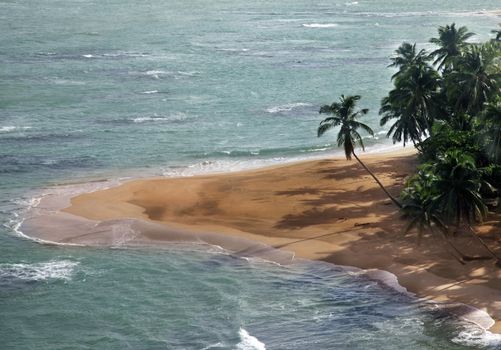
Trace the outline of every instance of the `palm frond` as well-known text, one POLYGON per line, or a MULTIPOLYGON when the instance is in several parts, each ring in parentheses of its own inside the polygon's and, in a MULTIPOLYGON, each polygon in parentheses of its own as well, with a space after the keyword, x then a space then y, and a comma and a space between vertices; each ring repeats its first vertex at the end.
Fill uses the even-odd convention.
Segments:
POLYGON ((317 137, 318 137, 322 136, 325 132, 334 127, 334 124, 332 123, 324 123, 319 126, 317 130, 317 137))

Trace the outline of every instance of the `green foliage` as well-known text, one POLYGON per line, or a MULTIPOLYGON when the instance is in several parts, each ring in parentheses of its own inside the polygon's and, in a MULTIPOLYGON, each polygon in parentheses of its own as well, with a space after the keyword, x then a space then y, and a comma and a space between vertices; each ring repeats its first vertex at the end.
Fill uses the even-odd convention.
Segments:
MULTIPOLYGON (((491 184, 494 189, 495 192, 496 190, 497 189, 501 189, 501 165, 497 164, 491 164, 487 167, 483 168, 484 172, 483 173, 483 178, 487 183, 491 184)), ((490 194, 492 195, 493 194, 493 190, 491 189, 490 194)))
POLYGON ((385 125, 391 120, 395 120, 387 133, 387 137, 392 137, 394 143, 403 141, 404 145, 410 140, 415 144, 421 140, 422 136, 432 134, 431 126, 439 110, 439 98, 440 76, 429 63, 430 58, 423 49, 417 53, 415 46, 404 42, 396 51, 396 56, 392 58, 393 63, 389 66, 399 67, 399 71, 392 77, 394 81, 394 89, 381 101, 381 108, 379 112, 382 117, 380 124, 385 125))
POLYGON ((405 216, 410 219, 409 223, 405 231, 406 233, 415 228, 418 230, 418 240, 420 241, 425 230, 432 230, 434 225, 445 235, 447 232, 447 228, 441 218, 441 215, 437 200, 440 194, 434 184, 437 180, 436 176, 425 168, 422 168, 418 173, 411 177, 408 181, 405 188, 401 194, 403 202, 403 206, 402 210, 405 216))
POLYGON ((487 157, 484 146, 481 144, 478 132, 474 130, 465 131, 454 128, 447 123, 436 123, 434 126, 434 131, 433 136, 420 143, 420 158, 422 162, 426 162, 437 161, 441 155, 445 154, 448 150, 461 150, 462 153, 472 156, 478 165, 485 165, 487 161, 487 157))
POLYGON ((477 168, 475 164, 475 160, 469 155, 460 150, 448 150, 446 153, 439 157, 439 161, 432 166, 437 180, 433 183, 439 195, 436 200, 438 205, 441 209, 444 218, 451 222, 455 222, 457 227, 463 221, 470 224, 475 221, 482 221, 485 217, 487 213, 487 208, 480 194, 480 190, 483 182, 482 177, 482 171, 477 168))
POLYGON ((487 213, 487 208, 480 193, 482 185, 490 186, 484 179, 484 171, 477 168, 474 159, 460 150, 450 150, 437 157, 436 161, 422 164, 417 174, 410 178, 401 196, 404 201, 403 213, 411 219, 408 229, 415 227, 421 232, 426 228, 437 227, 443 232, 447 231, 446 223, 452 223, 457 227, 462 222, 470 223, 482 221, 487 213))
POLYGON ((453 102, 454 111, 458 114, 464 113, 475 114, 481 111, 485 103, 489 101, 495 94, 499 92, 498 84, 500 76, 500 72, 491 69, 495 59, 495 50, 492 44, 488 43, 484 45, 470 45, 464 51, 463 55, 456 57, 455 62, 455 69, 448 74, 445 81, 449 100, 453 102))
MULTIPOLYGON (((429 54, 424 50, 417 50, 416 45, 404 42, 396 51, 389 66, 399 69, 392 77, 394 87, 381 102, 381 126, 392 123, 386 137, 392 137, 394 143, 412 141, 418 150, 421 164, 417 173, 410 178, 401 194, 404 205, 402 211, 410 220, 406 232, 416 227, 420 238, 425 229, 433 233, 439 232, 453 250, 463 258, 463 254, 455 248, 448 237, 448 225, 458 227, 462 224, 470 225, 482 221, 487 214, 486 202, 495 206, 501 187, 501 44, 499 40, 499 30, 494 31, 496 38, 480 45, 466 42, 474 35, 465 27, 457 27, 453 24, 438 28, 438 37, 429 40, 438 47, 429 54), (429 62, 434 59, 433 65, 429 62)), ((497 259, 493 251, 471 230, 471 234, 497 259)))
POLYGON ((484 132, 483 131, 484 140, 486 147, 487 152, 491 161, 498 165, 501 164, 501 96, 499 96, 496 101, 490 102, 492 103, 486 105, 484 110, 481 115, 481 120, 484 132))

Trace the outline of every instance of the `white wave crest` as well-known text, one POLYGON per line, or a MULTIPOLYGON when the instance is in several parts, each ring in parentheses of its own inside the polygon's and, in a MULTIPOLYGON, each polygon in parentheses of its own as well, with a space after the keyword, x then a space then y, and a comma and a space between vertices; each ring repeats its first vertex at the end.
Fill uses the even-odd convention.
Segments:
POLYGON ((345 5, 348 6, 358 5, 360 3, 357 1, 353 1, 351 2, 346 2, 345 5))
POLYGON ((18 130, 27 130, 32 128, 28 126, 25 127, 9 126, 3 126, 1 127, 0 128, 0 133, 6 133, 18 130))
POLYGON ((334 23, 323 23, 325 24, 319 23, 312 23, 310 24, 302 24, 303 27, 312 28, 333 28, 338 26, 338 24, 334 23))
POLYGON ((70 280, 75 268, 80 263, 67 260, 60 260, 58 261, 52 261, 43 263, 25 264, 20 263, 18 264, 0 264, 0 279, 14 278, 24 280, 40 281, 50 279, 55 279, 70 280))
POLYGON ((273 113, 272 114, 284 112, 293 110, 294 109, 300 107, 313 106, 309 103, 306 103, 301 102, 297 103, 293 103, 277 106, 271 107, 265 110, 269 113, 273 113))
POLYGON ((158 93, 158 90, 149 90, 151 91, 146 91, 140 92, 143 94, 154 94, 158 93))
POLYGON ((475 329, 473 330, 465 330, 460 332, 457 336, 452 339, 452 343, 453 342, 457 344, 464 345, 477 348, 493 348, 497 349, 501 347, 501 335, 492 333, 481 329, 475 329))
POLYGON ((244 328, 240 328, 239 332, 240 340, 236 347, 237 350, 266 350, 265 344, 260 341, 255 337, 250 335, 244 328))
POLYGON ((213 348, 218 347, 218 348, 223 346, 223 343, 219 342, 213 344, 211 344, 199 350, 208 350, 213 348))
POLYGON ((177 74, 183 76, 187 76, 192 77, 200 73, 197 71, 178 71, 177 74))
POLYGON ((186 114, 182 113, 177 113, 167 116, 160 116, 156 115, 143 117, 136 117, 131 120, 135 123, 158 122, 162 122, 169 121, 177 122, 185 120, 189 118, 186 114))
POLYGON ((161 70, 149 70, 144 73, 145 75, 150 76, 156 79, 160 79, 161 76, 169 75, 172 73, 170 72, 169 72, 161 70))
POLYGON ((136 123, 152 122, 159 121, 166 121, 169 119, 165 117, 138 117, 133 119, 133 122, 136 123))

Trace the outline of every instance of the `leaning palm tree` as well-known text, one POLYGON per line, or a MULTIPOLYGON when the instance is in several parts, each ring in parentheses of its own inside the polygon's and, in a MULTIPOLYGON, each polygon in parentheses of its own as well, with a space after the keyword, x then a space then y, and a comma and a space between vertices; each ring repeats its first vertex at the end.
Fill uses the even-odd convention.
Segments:
POLYGON ((334 127, 340 126, 340 130, 337 136, 337 140, 338 146, 343 146, 345 154, 347 160, 351 160, 352 155, 373 178, 390 199, 401 209, 402 206, 387 190, 377 178, 358 157, 355 152, 355 147, 357 143, 365 150, 363 140, 357 129, 361 128, 371 135, 374 135, 373 130, 367 125, 356 120, 360 116, 368 114, 368 109, 355 110, 356 102, 362 97, 358 95, 348 96, 341 95, 340 102, 335 102, 330 105, 325 105, 321 107, 319 113, 326 113, 332 115, 321 122, 318 128, 317 135, 318 137, 322 136, 325 132, 334 127))
POLYGON ((438 30, 439 37, 430 39, 431 43, 435 44, 440 47, 432 52, 430 56, 435 57, 434 65, 438 65, 438 69, 448 69, 452 67, 454 59, 459 56, 460 56, 465 47, 468 45, 466 41, 475 34, 468 31, 467 27, 462 27, 456 28, 454 23, 450 24, 452 25, 440 26, 438 30))

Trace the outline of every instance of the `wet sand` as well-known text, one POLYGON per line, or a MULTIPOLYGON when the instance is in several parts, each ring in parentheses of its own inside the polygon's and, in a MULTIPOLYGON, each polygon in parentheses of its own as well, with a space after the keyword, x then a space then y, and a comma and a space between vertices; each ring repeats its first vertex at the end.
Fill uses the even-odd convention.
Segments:
MULTIPOLYGON (((158 178, 134 180, 113 188, 80 195, 71 199, 71 205, 63 212, 99 222, 120 219, 139 219, 158 225, 142 232, 142 238, 150 241, 183 240, 183 235, 195 233, 195 239, 219 243, 226 248, 235 249, 230 240, 207 238, 203 232, 214 232, 221 236, 261 242, 270 246, 292 252, 298 257, 322 260, 341 265, 355 266, 364 269, 382 269, 397 275, 399 284, 418 296, 431 300, 452 303, 461 302, 487 312, 496 320, 501 320, 501 269, 495 267, 493 261, 475 261, 462 265, 451 256, 440 239, 426 235, 419 246, 415 234, 403 235, 406 224, 398 209, 356 161, 348 161, 342 158, 309 161, 244 172, 180 178, 158 178), (176 229, 176 235, 164 234, 161 224, 176 229)), ((397 197, 407 177, 414 172, 417 164, 415 150, 405 149, 394 153, 360 155, 391 193, 397 197)), ((480 228, 481 235, 491 247, 501 253, 500 244, 494 234, 501 226, 499 216, 494 216, 480 228)), ((469 237, 461 235, 454 240, 470 254, 486 255, 478 244, 469 237)), ((71 242, 72 237, 64 236, 44 236, 49 240, 71 242)), ((463 313, 471 319, 475 317, 468 308, 458 308, 455 313, 463 313)), ((490 331, 501 332, 501 323, 497 321, 490 331)), ((478 321, 481 325, 488 328, 493 322, 478 321)), ((99 237, 100 231, 92 234, 99 237)))

